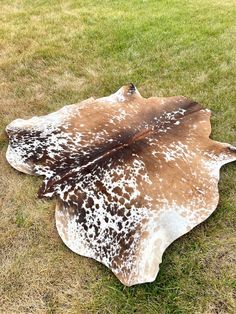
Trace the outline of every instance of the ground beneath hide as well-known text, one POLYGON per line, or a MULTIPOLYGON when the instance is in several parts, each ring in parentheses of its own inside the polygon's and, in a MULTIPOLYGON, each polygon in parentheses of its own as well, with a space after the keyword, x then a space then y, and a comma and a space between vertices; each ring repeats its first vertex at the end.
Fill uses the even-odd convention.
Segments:
POLYGON ((177 95, 182 94, 198 101, 213 111, 213 138, 236 145, 236 92, 235 88, 236 4, 230 0, 164 1, 103 1, 99 4, 92 1, 17 1, 2 0, 1 5, 1 56, 0 153, 0 205, 1 209, 0 232, 0 296, 0 313, 236 313, 236 287, 235 283, 236 263, 235 209, 236 205, 236 164, 226 165, 221 172, 220 192, 221 198, 218 210, 205 222, 172 244, 165 253, 159 274, 155 282, 130 288, 124 287, 107 268, 94 261, 74 254, 65 247, 56 231, 54 221, 54 203, 35 199, 41 179, 20 174, 9 166, 5 159, 8 140, 4 133, 5 125, 19 117, 25 118, 54 111, 66 104, 74 103, 91 96, 99 97, 111 94, 119 87, 129 82, 135 83, 144 97, 177 95))

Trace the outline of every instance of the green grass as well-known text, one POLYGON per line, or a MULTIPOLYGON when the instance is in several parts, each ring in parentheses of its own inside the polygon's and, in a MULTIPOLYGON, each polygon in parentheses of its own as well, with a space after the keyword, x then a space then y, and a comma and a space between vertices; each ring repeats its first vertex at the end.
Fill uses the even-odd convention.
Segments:
POLYGON ((91 1, 1 0, 0 43, 1 53, 0 154, 0 167, 1 171, 0 192, 1 218, 0 223, 1 269, 0 274, 1 290, 0 313, 182 313, 236 313, 236 237, 235 233, 236 219, 236 164, 227 165, 221 172, 220 193, 221 197, 219 207, 211 217, 188 234, 174 242, 165 253, 158 277, 154 283, 140 285, 129 288, 125 287, 101 264, 73 253, 66 248, 58 236, 54 222, 54 202, 37 200, 36 195, 41 179, 21 174, 10 167, 5 160, 7 141, 4 131, 5 126, 15 118, 24 118, 51 112, 66 104, 74 103, 91 96, 100 97, 115 91, 122 85, 134 82, 144 97, 156 96, 185 95, 198 101, 212 110, 213 138, 236 145, 236 2, 232 0, 175 0, 91 1))

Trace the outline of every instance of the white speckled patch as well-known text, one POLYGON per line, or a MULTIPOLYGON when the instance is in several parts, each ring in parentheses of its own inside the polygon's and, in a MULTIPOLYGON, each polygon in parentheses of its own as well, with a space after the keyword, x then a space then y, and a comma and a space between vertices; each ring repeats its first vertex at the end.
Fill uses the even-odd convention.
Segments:
POLYGON ((27 120, 18 119, 9 124, 6 129, 9 139, 9 145, 6 157, 10 164, 18 170, 29 174, 45 176, 38 197, 57 197, 56 214, 56 227, 63 241, 71 250, 81 255, 93 258, 110 268, 123 284, 130 286, 135 284, 152 281, 156 278, 164 251, 170 243, 206 219, 215 209, 218 203, 218 189, 219 171, 221 166, 236 159, 236 148, 228 144, 224 144, 208 139, 211 131, 210 120, 210 111, 202 108, 199 104, 181 96, 165 98, 154 97, 146 99, 141 96, 133 84, 129 84, 110 96, 97 99, 91 98, 81 103, 68 106, 48 115, 27 120))

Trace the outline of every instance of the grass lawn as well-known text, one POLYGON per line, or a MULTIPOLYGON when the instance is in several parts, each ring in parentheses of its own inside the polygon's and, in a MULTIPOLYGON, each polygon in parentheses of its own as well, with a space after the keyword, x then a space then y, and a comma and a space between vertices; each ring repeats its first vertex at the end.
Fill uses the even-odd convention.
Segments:
POLYGON ((140 285, 129 288, 123 286, 106 267, 94 261, 72 253, 62 242, 57 233, 54 222, 54 202, 38 200, 36 196, 41 179, 22 174, 11 168, 4 158, 8 141, 4 132, 5 126, 14 119, 50 113, 66 104, 76 103, 91 96, 99 97, 107 95, 130 82, 134 83, 144 97, 182 95, 195 99, 213 111, 212 121, 213 127, 212 138, 236 145, 236 0, 140 0, 126 1, 18 0, 1 0, 0 39, 1 58, 0 147, 0 167, 1 171, 0 190, 0 245, 1 249, 0 262, 0 313, 160 313, 236 313, 236 163, 224 167, 221 172, 220 191, 221 197, 219 207, 211 217, 192 231, 174 242, 165 253, 158 277, 153 283, 140 285))

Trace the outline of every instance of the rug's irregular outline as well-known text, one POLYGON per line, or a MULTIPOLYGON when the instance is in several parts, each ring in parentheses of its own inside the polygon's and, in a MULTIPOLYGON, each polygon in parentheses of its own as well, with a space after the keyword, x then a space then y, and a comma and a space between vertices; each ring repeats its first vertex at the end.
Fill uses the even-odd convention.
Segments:
POLYGON ((25 173, 45 176, 39 192, 40 197, 56 197, 57 201, 55 217, 58 232, 65 244, 73 251, 81 255, 93 258, 109 267, 124 285, 128 286, 155 280, 165 249, 175 240, 209 217, 217 206, 219 198, 218 188, 219 174, 221 166, 236 159, 236 148, 231 145, 211 140, 210 110, 203 109, 201 105, 182 96, 162 98, 152 97, 147 99, 142 97, 134 85, 130 84, 119 89, 115 94, 98 99, 90 98, 78 104, 66 106, 56 112, 47 115, 26 120, 18 119, 9 124, 6 129, 10 141, 6 156, 9 163, 16 169, 25 173))

